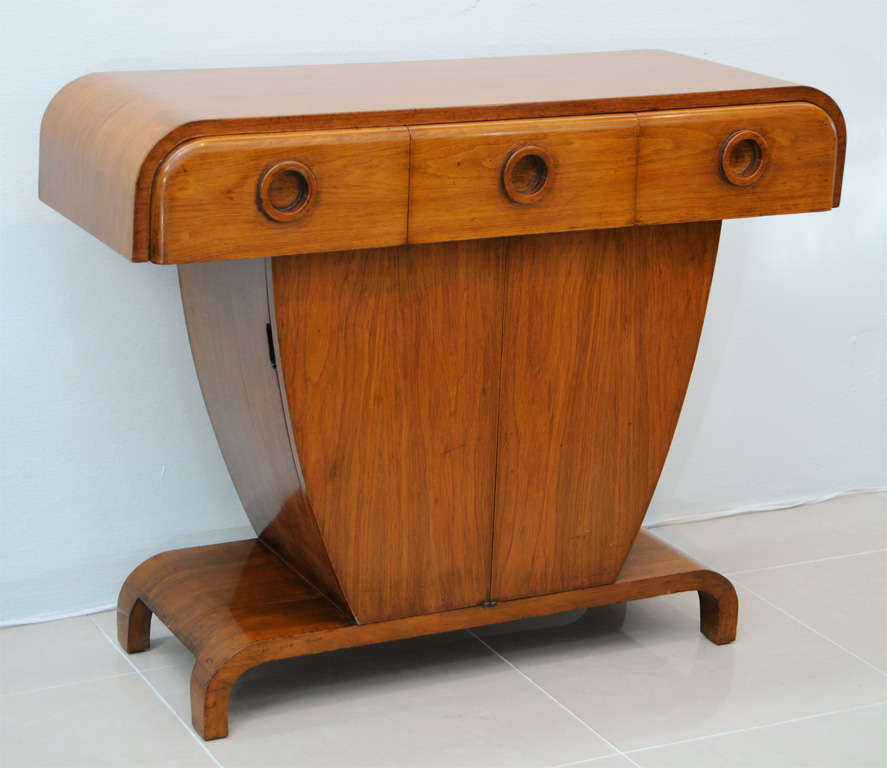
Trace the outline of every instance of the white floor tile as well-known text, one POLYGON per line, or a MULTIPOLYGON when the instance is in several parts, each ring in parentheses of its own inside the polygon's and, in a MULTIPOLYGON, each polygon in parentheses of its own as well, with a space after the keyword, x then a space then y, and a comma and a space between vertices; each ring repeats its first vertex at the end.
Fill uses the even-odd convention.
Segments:
POLYGON ((205 768, 215 763, 137 674, 70 685, 53 689, 0 697, 0 764, 14 768, 97 768, 104 766, 135 768, 205 768))
MULTIPOLYGON (((230 737, 207 744, 225 768, 292 766, 296 754, 300 764, 314 768, 394 766, 431 768, 549 766, 604 755, 613 750, 466 633, 411 640, 264 665, 246 674, 235 687, 230 708, 230 737)), ((189 667, 154 670, 145 674, 182 717, 190 722, 188 695, 189 667)))
POLYGON ((88 616, 0 629, 0 694, 19 693, 85 681, 133 673, 132 669, 109 644, 88 616))
POLYGON ((587 611, 581 619, 567 626, 529 630, 490 628, 482 633, 487 642, 613 744, 625 751, 724 731, 755 726, 880 701, 887 697, 887 681, 883 675, 748 593, 740 589, 740 631, 736 643, 716 647, 698 632, 698 600, 693 592, 587 611))
POLYGON ((729 573, 887 548, 887 493, 849 495, 814 505, 806 505, 790 509, 740 515, 696 523, 656 527, 655 534, 684 550, 710 568, 729 573))
POLYGON ((618 755, 614 755, 601 758, 597 758, 582 762, 549 767, 552 768, 636 768, 636 763, 631 761, 625 757, 618 755))
POLYGON ((736 575, 735 581, 750 588, 758 594, 880 669, 887 673, 887 551, 782 567, 736 575))
MULTIPOLYGON (((632 759, 645 768, 761 768, 882 768, 887 764, 887 708, 884 704, 871 707, 736 733, 631 754, 632 759)), ((588 768, 598 765, 592 762, 588 768)))
MULTIPOLYGON (((156 617, 152 617, 151 630, 151 645, 148 651, 127 655, 133 664, 142 671, 172 665, 193 664, 194 658, 190 652, 156 617)), ((117 646, 116 610, 92 615, 92 620, 117 646)))

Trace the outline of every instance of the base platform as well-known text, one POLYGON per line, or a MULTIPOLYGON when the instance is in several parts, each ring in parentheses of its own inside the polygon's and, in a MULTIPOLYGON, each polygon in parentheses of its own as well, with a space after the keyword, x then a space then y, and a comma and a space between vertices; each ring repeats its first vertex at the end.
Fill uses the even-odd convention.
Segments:
POLYGON ((153 613, 191 650, 196 659, 191 678, 192 723, 206 740, 225 737, 228 732, 228 703, 232 686, 245 671, 264 662, 573 610, 629 601, 685 591, 699 591, 702 633, 714 643, 723 644, 735 640, 739 603, 733 586, 725 577, 702 566, 649 532, 641 531, 618 578, 611 584, 437 613, 359 625, 312 588, 257 539, 163 552, 143 562, 126 580, 118 600, 118 639, 129 654, 149 649, 151 617, 153 613))

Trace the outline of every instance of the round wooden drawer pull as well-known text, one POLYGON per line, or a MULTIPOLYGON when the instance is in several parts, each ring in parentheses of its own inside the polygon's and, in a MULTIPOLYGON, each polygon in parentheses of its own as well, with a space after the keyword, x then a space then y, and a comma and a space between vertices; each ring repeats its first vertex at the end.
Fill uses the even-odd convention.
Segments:
POLYGON ((258 206, 268 218, 280 222, 292 221, 306 212, 312 203, 315 195, 316 181, 314 174, 308 166, 298 161, 281 161, 270 167, 263 173, 258 186, 258 206))
POLYGON ((726 180, 733 185, 742 186, 748 186, 758 181, 763 175, 767 167, 769 156, 767 142, 761 134, 751 130, 738 130, 731 134, 724 143, 721 150, 720 161, 721 170, 726 180))
POLYGON ((511 152, 503 165, 502 178, 505 192, 512 201, 523 204, 533 203, 541 199, 551 185, 553 168, 553 162, 548 152, 539 146, 526 145, 511 152))

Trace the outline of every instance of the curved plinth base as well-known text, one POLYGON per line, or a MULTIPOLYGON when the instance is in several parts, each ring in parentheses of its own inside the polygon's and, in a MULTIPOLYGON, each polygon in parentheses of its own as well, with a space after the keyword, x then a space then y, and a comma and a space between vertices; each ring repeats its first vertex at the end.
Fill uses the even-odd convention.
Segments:
POLYGON ((245 671, 264 662, 352 647, 687 591, 699 591, 702 632, 717 645, 735 640, 739 604, 732 584, 720 574, 710 571, 646 531, 641 531, 617 580, 608 585, 363 625, 355 623, 287 567, 258 539, 164 552, 144 562, 126 580, 118 601, 118 639, 128 653, 143 651, 149 648, 150 622, 153 613, 194 653, 196 660, 191 679, 192 723, 207 741, 228 735, 228 702, 232 686, 245 671))

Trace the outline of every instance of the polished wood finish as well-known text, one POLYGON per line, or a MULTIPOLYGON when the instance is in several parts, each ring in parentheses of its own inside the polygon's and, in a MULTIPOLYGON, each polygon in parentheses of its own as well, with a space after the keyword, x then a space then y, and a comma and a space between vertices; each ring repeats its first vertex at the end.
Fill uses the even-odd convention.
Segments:
POLYGON ((607 583, 616 577, 630 549, 655 489, 675 428, 694 361, 716 256, 720 221, 518 238, 510 244, 507 271, 496 491, 492 599, 505 600, 607 583))
POLYGON ((277 557, 260 542, 253 540, 166 552, 146 561, 129 576, 120 593, 117 616, 119 641, 127 652, 147 651, 151 616, 155 613, 196 656, 191 681, 192 722, 204 739, 222 738, 228 734, 228 702, 233 684, 247 669, 270 661, 460 629, 686 591, 699 591, 702 633, 716 644, 730 643, 737 635, 738 600, 730 581, 700 565, 648 532, 642 532, 616 581, 603 586, 364 625, 349 621, 281 564, 277 557))
POLYGON ((290 222, 306 213, 316 198, 317 179, 310 167, 299 161, 285 160, 277 163, 265 170, 258 184, 258 205, 263 214, 272 220, 280 222, 290 222))
POLYGON ((365 130, 291 133, 208 138, 189 142, 177 149, 162 165, 155 181, 152 234, 155 262, 178 263, 273 256, 397 244, 406 242, 407 198, 409 168, 409 133, 404 127, 365 130), (271 194, 269 170, 287 162, 286 168, 302 167, 311 189, 301 206, 288 212, 276 209, 270 197, 263 203, 263 183, 266 196, 271 194), (217 236, 223 228, 226 236, 217 236))
POLYGON ((838 205, 846 132, 839 108, 818 90, 659 50, 484 60, 90 75, 65 87, 49 105, 41 129, 40 198, 134 261, 177 263, 195 367, 222 453, 258 539, 160 554, 137 567, 121 590, 118 609, 119 641, 130 653, 147 649, 151 614, 162 619, 196 656, 191 686, 193 722, 206 739, 225 736, 230 689, 242 672, 265 661, 686 590, 699 591, 702 631, 717 644, 735 638, 738 600, 731 584, 639 529, 669 447, 696 355, 723 218, 818 210, 838 205))
POLYGON ((249 260, 180 266, 192 350, 220 446, 256 532, 294 569, 363 623, 605 583, 618 574, 646 511, 670 443, 694 361, 717 250, 719 222, 567 233, 279 258, 273 260, 274 313, 268 308, 262 262, 249 260), (263 334, 272 317, 279 346, 277 375, 272 369, 263 334))
POLYGON ((268 310, 262 261, 187 265, 180 268, 192 348, 219 443, 256 531, 287 563, 363 623, 605 583, 617 575, 643 518, 667 452, 693 364, 716 253, 719 222, 581 232, 281 258, 272 261, 281 389, 263 343, 268 310), (281 397, 294 427, 291 447, 281 397))
MULTIPOLYGON (((178 268, 182 300, 192 353, 206 407, 229 472, 248 517, 258 536, 292 568, 333 602, 348 610, 309 502, 299 462, 291 440, 278 374, 272 365, 267 332, 273 328, 266 275, 270 268, 266 260, 242 260, 183 265, 178 268)), ((279 348, 273 356, 279 359, 279 348)))
POLYGON ((769 146, 767 140, 760 134, 755 131, 747 130, 737 130, 732 133, 723 144, 720 153, 720 165, 721 171, 727 181, 737 186, 749 186, 757 182, 763 175, 769 165, 769 146))
POLYGON ((531 204, 539 201, 550 188, 554 175, 554 160, 548 151, 540 146, 531 144, 521 146, 510 153, 502 167, 502 183, 507 196, 514 202, 522 204, 531 204))
POLYGON ((279 258, 273 261, 276 318, 282 355, 281 367, 295 441, 301 459, 309 501, 352 613, 363 623, 472 605, 488 599, 494 489, 504 261, 509 243, 491 240, 279 258))
POLYGON ((835 182, 837 135, 829 114, 806 102, 776 105, 675 111, 639 115, 640 131, 638 164, 637 223, 648 224, 816 211, 831 209, 835 182), (752 131, 765 141, 767 162, 751 185, 737 185, 735 180, 725 179, 721 162, 722 146, 738 131, 752 131))
POLYGON ((410 242, 427 242, 569 230, 627 226, 634 222, 637 122, 633 116, 606 116, 595 117, 478 123, 411 128, 411 154, 409 234, 410 242), (510 195, 502 176, 512 181, 512 169, 506 166, 528 146, 538 146, 547 163, 546 184, 528 195, 517 192, 517 184, 510 195), (516 205, 512 195, 520 195, 527 204, 516 205))
POLYGON ((826 111, 834 124, 837 138, 834 206, 839 202, 846 135, 842 114, 832 99, 818 90, 728 66, 663 51, 648 50, 524 57, 290 67, 106 73, 88 75, 65 86, 48 106, 41 125, 39 198, 134 262, 157 259, 149 238, 151 193, 154 178, 165 157, 179 145, 193 139, 220 135, 589 115, 795 101, 812 102, 826 111))

